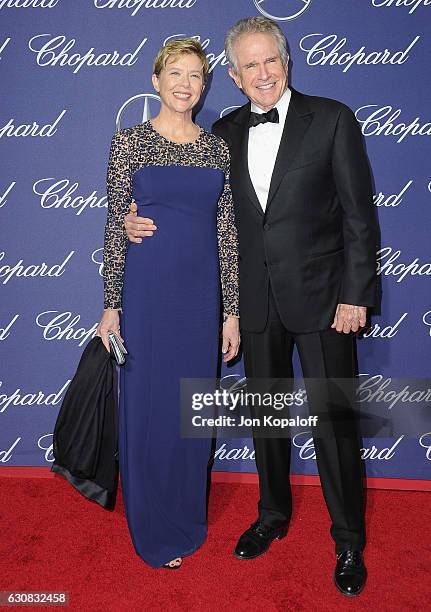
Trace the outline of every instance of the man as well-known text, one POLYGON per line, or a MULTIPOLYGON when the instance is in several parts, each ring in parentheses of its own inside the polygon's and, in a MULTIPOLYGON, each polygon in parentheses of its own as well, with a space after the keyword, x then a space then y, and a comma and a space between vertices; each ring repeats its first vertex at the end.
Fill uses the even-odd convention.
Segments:
MULTIPOLYGON (((240 269, 240 309, 245 371, 247 379, 292 377, 292 351, 296 343, 304 376, 309 379, 325 379, 324 385, 306 387, 311 412, 326 420, 326 433, 314 437, 317 463, 325 500, 332 520, 331 532, 337 555, 334 577, 337 588, 347 596, 358 595, 365 585, 366 571, 362 556, 365 540, 362 477, 359 437, 354 420, 340 427, 335 421, 329 378, 352 379, 356 376, 355 333, 366 324, 367 308, 375 306, 377 299, 376 261, 378 230, 373 203, 371 177, 359 127, 351 109, 333 100, 301 94, 288 86, 288 57, 286 39, 277 24, 263 16, 240 20, 227 34, 225 44, 230 76, 249 99, 248 103, 216 122, 212 130, 229 144, 231 155, 231 181, 239 239, 240 269)), ((265 552, 274 540, 286 536, 292 508, 289 478, 291 444, 288 437, 260 437, 255 432, 254 441, 260 489, 257 520, 239 539, 234 554, 240 559, 252 559, 265 552)), ((150 220, 140 219, 129 213, 124 220, 129 239, 136 241, 157 231, 150 220)))

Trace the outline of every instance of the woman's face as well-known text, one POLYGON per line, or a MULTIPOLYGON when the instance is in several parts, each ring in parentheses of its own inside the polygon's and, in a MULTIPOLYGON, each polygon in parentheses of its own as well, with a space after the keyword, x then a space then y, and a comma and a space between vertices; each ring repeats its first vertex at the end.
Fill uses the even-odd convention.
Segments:
POLYGON ((154 73, 152 78, 154 87, 159 94, 163 105, 167 107, 172 111, 179 113, 186 113, 191 112, 192 108, 198 103, 204 87, 203 72, 202 62, 196 54, 192 53, 184 53, 176 56, 169 57, 165 66, 157 77, 154 73))

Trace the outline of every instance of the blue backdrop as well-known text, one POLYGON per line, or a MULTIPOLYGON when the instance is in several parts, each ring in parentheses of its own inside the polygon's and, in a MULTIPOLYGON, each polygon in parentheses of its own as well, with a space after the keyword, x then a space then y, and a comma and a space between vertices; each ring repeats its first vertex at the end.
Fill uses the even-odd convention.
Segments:
MULTIPOLYGON (((0 61, 1 83, 0 135, 1 161, 0 190, 0 300, 0 466, 49 465, 53 459, 51 449, 53 424, 85 343, 94 333, 101 314, 103 290, 101 268, 106 202, 105 179, 109 144, 116 126, 128 127, 158 113, 158 102, 151 85, 151 63, 159 47, 172 36, 195 36, 203 43, 211 63, 212 81, 197 122, 208 129, 218 117, 246 101, 228 77, 222 44, 226 29, 241 17, 263 14, 274 17, 288 37, 292 60, 289 77, 296 89, 305 93, 331 97, 347 103, 355 112, 363 132, 375 180, 375 200, 382 231, 379 271, 383 288, 383 308, 366 337, 359 342, 360 371, 377 387, 397 378, 421 378, 429 376, 431 313, 429 234, 431 225, 431 191, 430 156, 431 116, 429 108, 431 0, 139 0, 0 0, 0 61)), ((398 432, 394 437, 363 440, 368 476, 429 479, 431 463, 431 427, 415 413, 416 433, 398 432)), ((255 471, 251 439, 218 441, 216 470, 255 471)), ((294 439, 293 473, 316 474, 310 431, 303 430, 294 439)), ((242 377, 241 364, 223 371, 225 376, 242 377)), ((388 419, 395 409, 384 405, 388 419)), ((422 415, 430 410, 425 400, 422 415)))

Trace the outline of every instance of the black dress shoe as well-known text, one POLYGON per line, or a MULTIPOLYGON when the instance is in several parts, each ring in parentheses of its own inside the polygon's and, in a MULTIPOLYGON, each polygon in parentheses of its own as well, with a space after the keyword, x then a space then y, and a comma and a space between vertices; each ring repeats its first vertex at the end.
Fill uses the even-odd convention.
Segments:
POLYGON ((345 595, 352 597, 358 595, 364 588, 367 575, 365 564, 364 564, 361 551, 357 550, 347 550, 337 555, 337 562, 334 574, 334 581, 339 591, 345 595))
POLYGON ((234 552, 235 556, 240 559, 252 559, 257 557, 266 552, 274 539, 281 539, 286 536, 288 527, 285 525, 279 527, 273 528, 266 526, 258 520, 257 520, 240 537, 234 552))

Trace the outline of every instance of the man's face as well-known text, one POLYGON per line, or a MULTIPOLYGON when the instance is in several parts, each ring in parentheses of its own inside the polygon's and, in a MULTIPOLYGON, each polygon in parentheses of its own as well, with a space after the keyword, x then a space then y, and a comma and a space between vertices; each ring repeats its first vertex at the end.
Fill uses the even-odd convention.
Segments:
POLYGON ((287 87, 287 67, 282 62, 276 39, 269 33, 251 33, 241 35, 236 41, 234 49, 238 73, 229 68, 229 74, 252 102, 265 111, 270 110, 278 101, 287 87))

